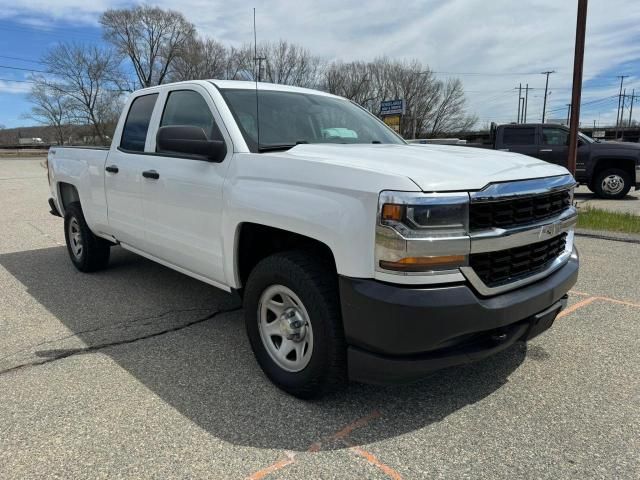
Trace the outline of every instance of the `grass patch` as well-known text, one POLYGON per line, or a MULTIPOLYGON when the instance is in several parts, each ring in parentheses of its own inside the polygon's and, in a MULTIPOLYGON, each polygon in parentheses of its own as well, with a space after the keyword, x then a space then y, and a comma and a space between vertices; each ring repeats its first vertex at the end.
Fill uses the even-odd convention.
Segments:
POLYGON ((627 233, 640 233, 640 217, 629 213, 614 212, 595 208, 587 206, 579 210, 577 227, 585 229, 613 231, 627 233))

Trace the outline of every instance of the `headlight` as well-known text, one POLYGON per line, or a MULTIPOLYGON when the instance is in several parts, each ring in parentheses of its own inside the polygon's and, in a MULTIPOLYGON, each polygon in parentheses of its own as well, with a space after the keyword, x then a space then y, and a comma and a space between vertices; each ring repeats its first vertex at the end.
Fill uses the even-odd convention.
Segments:
POLYGON ((469 196, 465 193, 423 194, 419 193, 383 192, 380 196, 378 212, 378 222, 376 234, 376 268, 383 271, 394 272, 418 272, 425 273, 456 269, 457 267, 466 265, 469 250, 468 223, 468 214, 469 196))

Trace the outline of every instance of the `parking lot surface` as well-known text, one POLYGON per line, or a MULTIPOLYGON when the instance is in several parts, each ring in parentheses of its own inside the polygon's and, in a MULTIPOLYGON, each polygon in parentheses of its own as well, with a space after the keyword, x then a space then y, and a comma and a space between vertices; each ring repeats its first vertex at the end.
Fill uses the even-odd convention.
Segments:
POLYGON ((0 231, 0 479, 47 478, 393 478, 630 478, 640 478, 640 291, 638 284, 640 245, 579 237, 582 265, 580 276, 569 305, 552 329, 526 346, 519 345, 479 363, 438 372, 416 384, 385 388, 354 384, 344 392, 318 402, 304 402, 282 393, 265 378, 253 358, 244 331, 240 306, 234 297, 116 247, 108 270, 90 275, 78 273, 67 258, 61 219, 48 215, 46 172, 39 159, 0 159, 0 193, 4 202, 0 231))
POLYGON ((640 216, 640 191, 633 188, 623 199, 615 200, 608 200, 599 198, 594 194, 585 186, 581 186, 576 189, 575 199, 579 207, 589 207, 625 213, 629 213, 640 216))

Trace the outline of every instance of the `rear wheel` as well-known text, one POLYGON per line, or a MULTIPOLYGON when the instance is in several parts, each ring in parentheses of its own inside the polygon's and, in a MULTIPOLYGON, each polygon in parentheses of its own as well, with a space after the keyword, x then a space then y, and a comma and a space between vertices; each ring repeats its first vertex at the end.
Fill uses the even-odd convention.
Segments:
POLYGON ((250 274, 245 291, 244 304, 246 328, 250 343, 259 364, 267 376, 281 389, 293 395, 303 398, 319 397, 337 389, 346 384, 346 350, 340 312, 336 273, 305 252, 286 252, 273 255, 261 261, 250 274))
POLYGON ((628 173, 622 169, 614 168, 610 168, 599 172, 595 177, 593 185, 596 193, 599 197, 607 199, 620 199, 626 196, 631 187, 631 179, 628 173))
POLYGON ((86 222, 79 202, 73 202, 66 207, 64 220, 65 236, 68 252, 72 262, 77 269, 83 272, 91 272, 106 268, 109 261, 111 243, 94 235, 89 228, 86 222))

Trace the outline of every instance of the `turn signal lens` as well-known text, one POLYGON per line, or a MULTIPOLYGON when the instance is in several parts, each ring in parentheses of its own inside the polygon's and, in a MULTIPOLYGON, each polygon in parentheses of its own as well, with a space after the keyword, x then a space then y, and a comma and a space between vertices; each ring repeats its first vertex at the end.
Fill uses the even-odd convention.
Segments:
POLYGON ((404 216, 404 211, 405 209, 404 205, 392 204, 384 204, 382 209, 381 218, 384 221, 394 221, 401 222, 404 216))
POLYGON ((455 268, 464 265, 467 258, 463 255, 450 255, 448 256, 420 257, 406 257, 396 261, 388 261, 380 260, 379 264, 381 268, 388 270, 392 270, 408 272, 416 272, 443 269, 444 267, 451 268, 455 268))

